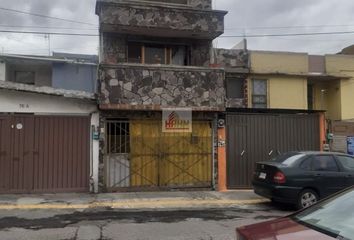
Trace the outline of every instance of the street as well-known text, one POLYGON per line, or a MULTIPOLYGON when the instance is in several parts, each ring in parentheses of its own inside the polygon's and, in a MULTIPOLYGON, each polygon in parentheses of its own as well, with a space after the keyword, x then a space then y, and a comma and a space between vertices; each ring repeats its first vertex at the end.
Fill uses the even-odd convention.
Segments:
POLYGON ((235 228, 244 225, 268 220, 290 214, 293 209, 286 206, 276 206, 269 203, 262 203, 258 204, 239 206, 227 208, 178 210, 174 209, 150 210, 117 210, 110 208, 99 208, 82 210, 68 209, 14 210, 0 210, 0 240, 41 240, 45 239, 76 240, 109 240, 113 239, 132 240, 190 240, 194 239, 203 240, 228 240, 235 239, 235 228))

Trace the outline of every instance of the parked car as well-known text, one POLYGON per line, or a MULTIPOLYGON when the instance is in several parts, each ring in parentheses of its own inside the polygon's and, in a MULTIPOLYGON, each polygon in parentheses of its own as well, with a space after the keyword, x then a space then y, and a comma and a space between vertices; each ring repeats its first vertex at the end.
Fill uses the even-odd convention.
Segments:
POLYGON ((354 158, 349 155, 339 153, 325 152, 290 152, 279 156, 271 161, 261 162, 257 163, 252 183, 255 193, 276 202, 295 204, 299 209, 308 207, 314 204, 319 200, 346 188, 354 185, 354 158))
POLYGON ((319 203, 287 217, 262 223, 241 227, 236 230, 238 240, 260 240, 271 239, 294 240, 322 240, 333 239, 354 240, 354 188, 350 188, 320 202, 319 203))

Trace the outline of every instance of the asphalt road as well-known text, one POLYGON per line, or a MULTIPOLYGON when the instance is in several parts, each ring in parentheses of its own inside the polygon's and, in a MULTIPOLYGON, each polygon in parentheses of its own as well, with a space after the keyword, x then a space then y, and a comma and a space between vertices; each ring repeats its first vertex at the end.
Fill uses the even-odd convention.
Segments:
POLYGON ((113 239, 126 240, 226 240, 235 239, 235 228, 244 225, 277 218, 291 213, 293 209, 287 206, 276 206, 269 203, 236 207, 223 209, 157 210, 124 210, 104 209, 100 208, 96 209, 89 209, 80 211, 76 210, 0 210, 0 240, 36 240, 51 239, 70 240, 96 240, 100 239, 109 240, 113 239))

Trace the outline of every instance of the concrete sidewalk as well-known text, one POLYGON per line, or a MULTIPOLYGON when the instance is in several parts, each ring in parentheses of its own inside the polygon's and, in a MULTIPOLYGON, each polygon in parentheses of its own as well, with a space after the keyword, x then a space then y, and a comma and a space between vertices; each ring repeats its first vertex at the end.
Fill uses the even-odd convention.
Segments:
POLYGON ((182 192, 178 191, 168 192, 147 192, 125 193, 80 194, 42 194, 20 195, 0 195, 0 210, 27 209, 80 209, 103 208, 126 209, 178 209, 211 208, 223 208, 263 203, 269 201, 254 194, 253 191, 242 190, 236 191, 219 192, 211 191, 200 191, 182 192))

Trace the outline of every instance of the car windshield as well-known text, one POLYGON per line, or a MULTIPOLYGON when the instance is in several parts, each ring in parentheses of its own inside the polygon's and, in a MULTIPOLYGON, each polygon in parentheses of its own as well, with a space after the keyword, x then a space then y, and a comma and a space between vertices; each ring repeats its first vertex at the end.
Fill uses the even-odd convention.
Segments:
POLYGON ((290 153, 287 153, 280 155, 273 159, 271 160, 273 161, 281 163, 284 165, 289 166, 291 165, 299 159, 305 156, 305 154, 293 152, 288 152, 290 153))
POLYGON ((316 230, 318 230, 330 236, 342 239, 354 240, 354 189, 351 189, 334 197, 324 201, 299 213, 294 216, 294 220, 316 230))

